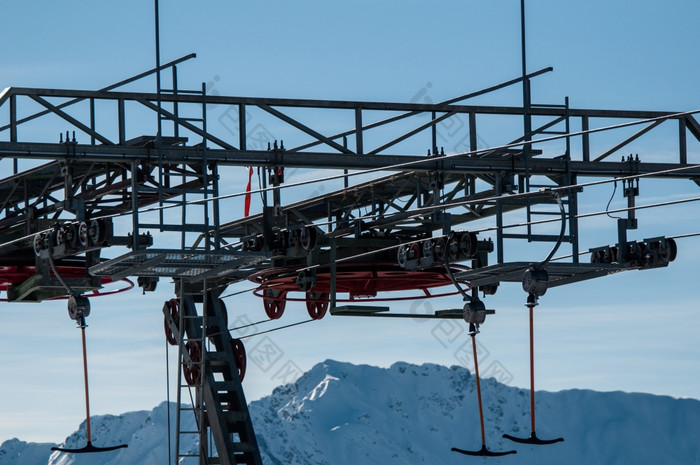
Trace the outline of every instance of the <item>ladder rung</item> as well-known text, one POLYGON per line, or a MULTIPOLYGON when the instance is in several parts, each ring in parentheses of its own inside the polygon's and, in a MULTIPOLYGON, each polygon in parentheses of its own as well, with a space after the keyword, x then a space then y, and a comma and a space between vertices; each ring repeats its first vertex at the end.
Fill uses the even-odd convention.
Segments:
POLYGON ((530 211, 530 214, 533 215, 539 215, 556 216, 560 216, 561 214, 561 212, 557 211, 530 211))
POLYGON ((183 94, 202 95, 204 93, 200 90, 196 90, 174 89, 165 89, 161 88, 161 93, 183 94))
POLYGON ((226 391, 226 392, 233 391, 238 391, 240 388, 240 383, 233 381, 217 381, 212 384, 212 388, 217 392, 226 391))
MULTIPOLYGON (((532 242, 556 242, 560 239, 558 235, 526 234, 503 234, 502 237, 508 239, 526 239, 532 242)), ((571 242, 571 236, 565 235, 562 240, 566 242, 571 242)))
POLYGON ((567 105, 563 104, 537 104, 531 103, 530 106, 534 108, 567 108, 567 105))
POLYGON ((244 412, 229 411, 226 413, 227 419, 226 417, 227 422, 234 423, 238 423, 243 422, 248 420, 249 416, 249 415, 244 412))
POLYGON ((251 452, 256 451, 254 447, 251 443, 247 442, 241 442, 239 443, 233 443, 233 450, 236 452, 251 452))

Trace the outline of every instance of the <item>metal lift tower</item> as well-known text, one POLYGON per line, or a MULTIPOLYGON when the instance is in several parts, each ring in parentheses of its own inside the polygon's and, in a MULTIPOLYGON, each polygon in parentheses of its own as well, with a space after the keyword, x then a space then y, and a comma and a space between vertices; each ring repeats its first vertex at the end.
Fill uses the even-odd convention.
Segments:
MULTIPOLYGON (((472 105, 472 99, 508 86, 523 85, 552 69, 546 68, 483 90, 435 104, 233 97, 207 94, 204 86, 193 91, 178 88, 177 69, 191 54, 98 91, 8 87, 0 95, 0 156, 12 169, 0 178, 0 286, 9 302, 35 302, 68 295, 66 284, 78 295, 89 297, 106 283, 134 276, 145 291, 153 290, 160 277, 174 280, 176 298, 163 304, 165 335, 178 348, 180 372, 179 415, 188 414, 180 402, 180 393, 189 388, 195 393, 196 432, 178 429, 177 440, 190 433, 199 436, 200 451, 194 459, 207 464, 262 463, 241 383, 245 368, 245 348, 228 332, 228 312, 220 296, 229 284, 250 280, 257 284, 262 308, 270 319, 281 318, 287 301, 297 292, 314 320, 328 313, 340 316, 401 317, 386 307, 363 305, 382 293, 413 291, 433 296, 433 288, 461 283, 472 288, 468 300, 495 293, 501 282, 531 280, 524 285, 557 286, 623 271, 667 266, 676 257, 676 242, 667 236, 631 241, 627 234, 640 226, 635 215, 642 177, 699 181, 700 166, 688 164, 687 138, 700 140, 700 126, 694 114, 678 112, 573 109, 568 102, 503 106, 472 105), (586 251, 579 248, 579 196, 589 185, 617 180, 629 207, 622 211, 608 243, 586 251), (245 216, 237 214, 248 193, 221 193, 230 167, 255 167, 261 181, 262 211, 245 216), (679 150, 674 154, 628 154, 625 147, 648 132, 673 125, 679 150), (480 123, 501 120, 504 128, 525 120, 523 134, 489 148, 479 147, 480 123), (285 181, 291 170, 320 170, 338 183, 339 189, 310 196, 308 184, 285 181), (566 257, 542 262, 509 258, 521 243, 542 243, 545 250, 562 246, 566 257), (437 142, 440 125, 460 120, 466 144, 460 152, 445 151, 437 142), (258 140, 246 124, 252 113, 284 128, 285 140, 258 140), (153 94, 120 90, 127 84, 158 72, 168 76, 170 87, 153 94), (212 107, 234 120, 235 140, 211 130, 212 107), (157 120, 162 131, 143 131, 157 120), (331 130, 340 120, 347 125, 345 130, 331 130), (596 130, 601 123, 618 129, 596 130), (490 230, 488 241, 478 235, 490 230)), ((426 316, 436 318, 463 318, 461 309, 426 316)), ((178 461, 188 455, 176 448, 178 461)))

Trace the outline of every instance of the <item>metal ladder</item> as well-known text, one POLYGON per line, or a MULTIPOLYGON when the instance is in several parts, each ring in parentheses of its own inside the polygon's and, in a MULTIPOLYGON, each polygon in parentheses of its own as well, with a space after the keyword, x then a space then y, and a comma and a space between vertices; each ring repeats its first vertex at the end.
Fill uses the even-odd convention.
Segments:
MULTIPOLYGON (((226 325, 227 320, 226 311, 217 291, 188 292, 181 284, 180 291, 180 320, 185 330, 177 334, 179 341, 179 358, 175 453, 176 463, 197 463, 201 465, 218 464, 240 464, 261 465, 262 461, 236 365, 232 339, 226 325), (201 367, 201 376, 195 386, 183 381, 183 373, 197 367, 201 367), (188 343, 201 343, 201 359, 192 361, 191 351, 186 348, 188 343), (197 430, 183 429, 183 415, 193 414, 197 430), (183 443, 190 443, 193 435, 197 435, 198 451, 180 450, 183 443), (184 395, 189 395, 193 405, 187 407, 183 402, 184 395), (197 309, 197 303, 202 304, 201 316, 197 309)), ((169 322, 165 310, 167 324, 174 325, 171 317, 169 322)))
MULTIPOLYGON (((530 196, 525 198, 526 220, 527 224, 525 233, 504 233, 502 238, 519 239, 524 239, 530 242, 556 242, 560 239, 558 234, 544 234, 535 232, 537 221, 555 219, 561 215, 557 200, 552 195, 551 199, 539 197, 534 202, 530 196)), ((578 212, 577 191, 573 189, 568 189, 564 191, 557 190, 561 198, 567 220, 567 232, 561 241, 570 243, 572 248, 573 261, 578 263, 578 224, 576 216, 578 212)), ((543 191, 554 188, 575 184, 577 180, 568 168, 565 173, 557 176, 541 176, 535 179, 528 173, 519 178, 519 193, 543 191)), ((552 135, 565 136, 570 133, 569 103, 567 97, 562 105, 551 104, 547 105, 531 104, 531 108, 554 108, 563 110, 563 115, 533 130, 527 139, 532 140, 538 135, 550 136, 552 135), (564 128, 558 128, 563 124, 564 128)), ((570 137, 562 137, 565 145, 563 153, 556 158, 570 161, 570 137)))
POLYGON ((159 105, 150 105, 158 115, 158 134, 154 137, 141 137, 133 142, 153 148, 155 156, 148 169, 137 165, 132 166, 134 182, 132 186, 133 198, 142 198, 148 195, 158 205, 157 216, 154 212, 144 221, 138 211, 139 205, 134 205, 133 224, 134 237, 138 237, 140 230, 150 230, 179 233, 180 247, 184 250, 192 247, 193 239, 203 235, 205 240, 196 247, 201 250, 208 250, 219 247, 219 236, 218 169, 216 165, 208 163, 207 98, 205 83, 200 90, 187 90, 177 89, 176 73, 173 73, 173 89, 158 89, 159 105), (181 134, 182 127, 196 136, 201 136, 201 141, 193 145, 199 155, 186 163, 175 164, 169 163, 163 157, 163 148, 167 146, 184 146, 188 139, 181 134), (166 108, 159 102, 162 94, 178 95, 188 94, 200 97, 196 103, 189 102, 187 108, 180 108, 181 103, 174 101, 171 108, 166 108), (183 114, 183 110, 191 110, 199 105, 201 113, 190 117, 183 114), (172 122, 171 135, 163 135, 164 122, 172 122), (139 177, 148 179, 149 183, 139 185, 136 181, 139 177))

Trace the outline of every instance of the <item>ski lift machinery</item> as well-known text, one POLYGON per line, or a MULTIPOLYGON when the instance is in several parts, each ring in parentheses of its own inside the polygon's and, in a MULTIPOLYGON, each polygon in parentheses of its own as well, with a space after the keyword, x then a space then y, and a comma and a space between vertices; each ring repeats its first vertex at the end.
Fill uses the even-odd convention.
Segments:
MULTIPOLYGON (((0 111, 6 111, 8 124, 1 127, 0 156, 14 159, 12 174, 0 180, 0 287, 9 303, 68 297, 70 314, 84 333, 89 307, 86 296, 109 282, 135 276, 144 292, 153 291, 160 278, 174 279, 176 297, 163 304, 165 338, 178 349, 178 376, 185 380, 178 392, 178 408, 184 388, 194 390, 200 449, 197 456, 205 463, 262 463, 241 383, 246 365, 244 341, 231 337, 223 291, 234 283, 253 282, 267 320, 281 320, 288 302, 303 301, 311 321, 327 317, 464 319, 473 343, 489 312, 483 302, 505 282, 522 283, 530 316, 531 437, 507 439, 526 444, 550 444, 561 439, 542 440, 535 434, 533 310, 547 289, 623 271, 665 267, 677 257, 674 237, 628 240, 628 231, 636 229, 640 178, 700 180, 700 167, 688 163, 686 136, 700 140, 700 126, 693 112, 582 110, 563 105, 532 105, 528 81, 553 70, 545 67, 492 87, 434 104, 231 97, 177 89, 176 66, 194 56, 188 55, 98 91, 19 88, 8 88, 0 94, 0 111), (627 205, 611 244, 580 251, 578 195, 589 185, 607 182, 622 183, 627 205), (252 191, 222 195, 220 168, 244 167, 259 174, 262 211, 230 220, 220 204, 249 198, 252 191), (644 162, 643 156, 617 155, 632 141, 663 123, 679 125, 677 158, 662 162, 644 162), (496 147, 477 149, 477 122, 480 116, 523 116, 525 137, 496 147), (286 189, 304 188, 308 182, 285 182, 285 169, 332 169, 342 188, 295 202, 283 203, 286 189), (272 140, 267 148, 248 146, 245 112, 259 111, 298 132, 285 142, 272 140), (640 126, 641 130, 598 154, 590 147, 591 121, 620 118, 620 126, 640 126), (447 154, 437 143, 437 125, 458 114, 469 122, 469 151, 447 154), (52 143, 20 140, 18 126, 48 114, 74 130, 52 143), (462 307, 421 315, 393 311, 384 302, 459 294, 462 307), (354 123, 348 130, 327 136, 322 121, 316 127, 291 117, 294 109, 344 111, 354 123), (207 131, 207 104, 238 113, 237 141, 224 140, 207 131), (514 85, 524 86, 523 108, 468 105, 471 98, 514 85), (507 261, 504 250, 507 240, 550 243, 553 249, 543 261, 507 261), (127 133, 130 103, 152 111, 162 129, 157 136, 127 133), (118 87, 167 70, 172 71, 172 89, 155 93, 113 92, 118 87), (113 101, 118 116, 99 126, 91 111, 67 113, 62 109, 78 102, 113 101), (423 115, 421 123, 397 137, 394 130, 378 143, 386 127, 423 115), (407 154, 399 143, 424 137, 424 146, 407 154), (550 222, 561 225, 559 235, 541 234, 536 226, 550 222), (179 235, 179 245, 158 243, 161 230, 179 235), (554 154, 537 148, 541 142, 561 142, 563 150, 554 154), (123 220, 131 225, 127 235, 116 235, 112 223, 123 220), (178 117, 185 108, 202 110, 201 118, 178 117), (25 100, 45 107, 39 114, 23 107, 25 100), (355 182, 355 175, 382 172, 369 181, 355 182), (525 222, 509 225, 510 214, 526 214, 525 222), (44 165, 23 167, 25 159, 47 159, 44 165), (468 228, 475 221, 494 221, 487 229, 468 228), (367 115, 383 112, 389 116, 366 124, 367 115), (553 254, 564 245, 571 253, 560 260, 553 254), (532 116, 548 120, 532 128, 532 116), (572 140, 581 141, 580 151, 571 151, 572 140), (571 131, 571 120, 577 120, 582 131, 571 131), (600 178, 588 183, 578 182, 581 177, 600 178), (579 261, 588 252, 591 260, 579 261)), ((481 414, 482 448, 476 451, 454 450, 471 455, 499 455, 487 449, 481 414)), ((176 459, 187 459, 177 443, 186 434, 176 422, 176 459)), ((86 408, 89 423, 86 355, 84 350, 86 408)), ((98 451, 89 438, 84 451, 98 451)))

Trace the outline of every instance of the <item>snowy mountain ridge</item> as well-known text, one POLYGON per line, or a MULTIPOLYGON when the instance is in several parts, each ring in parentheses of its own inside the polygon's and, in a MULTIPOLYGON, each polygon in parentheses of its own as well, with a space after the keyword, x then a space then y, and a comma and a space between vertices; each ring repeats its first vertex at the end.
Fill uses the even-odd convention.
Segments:
MULTIPOLYGON (((474 375, 464 368, 426 364, 419 366, 399 362, 388 368, 349 364, 328 360, 315 366, 294 383, 277 388, 271 395, 251 403, 250 409, 265 465, 428 464, 461 464, 486 460, 453 453, 451 447, 477 451, 481 446, 474 375)), ((655 464, 700 464, 700 401, 642 394, 577 390, 536 393, 537 435, 542 438, 565 437, 565 442, 544 446, 514 444, 501 436, 505 433, 525 438, 530 435, 529 392, 503 385, 492 379, 482 379, 487 446, 494 451, 517 450, 517 454, 487 460, 494 464, 655 464)), ((50 451, 51 444, 28 443, 13 439, 0 444, 0 465, 91 465, 162 464, 167 463, 167 406, 164 402, 153 410, 92 417, 94 445, 105 446, 127 443, 128 448, 101 454, 67 454, 50 451)), ((85 444, 85 423, 62 446, 81 447, 85 444)), ((183 449, 196 450, 196 443, 184 444, 183 449)))

